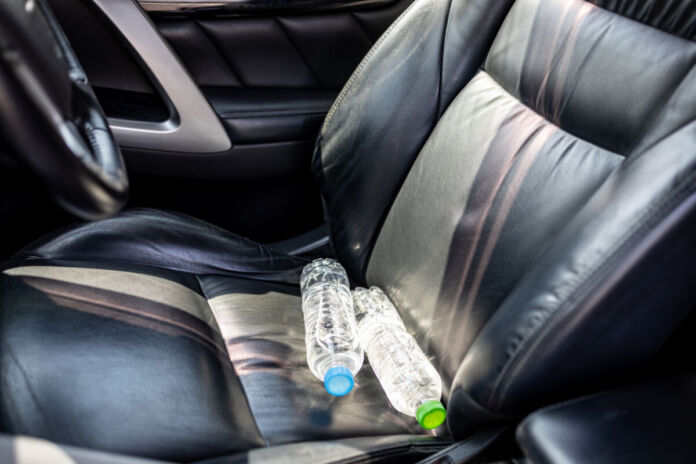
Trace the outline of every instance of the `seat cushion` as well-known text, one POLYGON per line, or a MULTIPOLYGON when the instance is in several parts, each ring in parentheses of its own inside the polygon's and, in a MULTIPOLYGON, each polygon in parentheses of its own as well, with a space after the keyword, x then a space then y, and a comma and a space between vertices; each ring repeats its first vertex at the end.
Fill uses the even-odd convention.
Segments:
POLYGON ((306 366, 303 322, 297 277, 306 261, 284 255, 182 215, 151 211, 133 211, 103 222, 72 227, 19 253, 0 273, 0 377, 3 381, 0 414, 2 431, 39 437, 66 444, 147 457, 180 461, 201 459, 276 443, 376 435, 421 433, 416 422, 395 412, 368 367, 357 376, 358 388, 345 398, 330 397, 306 366), (216 272, 201 272, 213 263, 216 272), (246 267, 249 278, 242 278, 246 267))
POLYGON ((200 277, 201 285, 223 336, 230 356, 260 431, 269 444, 274 444, 307 440, 323 440, 332 438, 411 433, 423 433, 416 421, 398 413, 391 407, 379 383, 368 366, 364 366, 356 378, 356 388, 346 397, 333 397, 324 391, 323 384, 312 375, 307 366, 304 336, 304 328, 299 287, 249 280, 215 276, 200 277))
POLYGON ((93 223, 82 223, 67 227, 34 243, 17 254, 15 258, 19 261, 41 259, 118 263, 124 265, 144 265, 196 274, 215 274, 236 276, 287 283, 299 283, 299 274, 306 261, 271 249, 258 243, 197 219, 177 213, 141 208, 124 212, 114 217, 93 223))

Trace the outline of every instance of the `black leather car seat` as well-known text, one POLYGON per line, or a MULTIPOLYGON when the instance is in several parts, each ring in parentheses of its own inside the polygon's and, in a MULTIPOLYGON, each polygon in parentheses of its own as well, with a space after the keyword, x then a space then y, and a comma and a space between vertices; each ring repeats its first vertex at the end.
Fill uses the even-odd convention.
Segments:
MULTIPOLYGON (((332 107, 318 139, 313 168, 321 188, 335 252, 355 281, 383 287, 442 374, 449 413, 446 432, 459 439, 487 424, 512 421, 537 406, 577 392, 650 361, 693 304, 696 212, 696 1, 625 0, 416 0, 367 55, 332 107)), ((359 373, 357 390, 347 398, 330 398, 305 367, 298 275, 305 262, 181 215, 138 209, 104 221, 71 227, 28 247, 4 265, 0 293, 0 421, 5 432, 36 436, 67 444, 164 459, 191 460, 265 445, 356 436, 420 433, 414 421, 394 413, 368 368, 359 373)))

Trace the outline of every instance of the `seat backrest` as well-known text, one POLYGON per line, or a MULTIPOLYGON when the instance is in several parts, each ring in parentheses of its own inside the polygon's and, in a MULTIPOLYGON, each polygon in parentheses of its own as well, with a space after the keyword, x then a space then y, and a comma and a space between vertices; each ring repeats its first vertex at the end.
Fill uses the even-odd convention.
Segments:
POLYGON ((412 164, 443 112, 462 88, 477 72, 513 0, 416 0, 387 30, 363 60, 340 93, 324 121, 313 159, 313 170, 324 200, 334 251, 354 279, 364 282, 368 259, 385 216, 412 164))
POLYGON ((437 364, 445 382, 451 432, 458 438, 481 424, 507 419, 642 363, 653 357, 696 300, 696 239, 696 1, 634 0, 416 0, 364 60, 330 111, 317 144, 314 165, 326 204, 335 250, 356 280, 384 288, 437 364))

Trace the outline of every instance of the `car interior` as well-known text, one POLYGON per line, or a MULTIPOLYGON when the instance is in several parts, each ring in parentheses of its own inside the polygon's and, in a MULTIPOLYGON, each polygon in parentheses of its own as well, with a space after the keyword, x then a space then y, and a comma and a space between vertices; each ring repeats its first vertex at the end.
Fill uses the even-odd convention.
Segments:
POLYGON ((0 5, 0 363, 0 463, 112 464, 165 463, 615 463, 696 462, 696 372, 696 0, 1 0, 0 5), (302 269, 316 258, 335 258, 345 269, 352 285, 381 287, 441 378, 447 421, 429 431, 393 407, 367 360, 346 397, 330 396, 308 369, 300 283, 302 269))

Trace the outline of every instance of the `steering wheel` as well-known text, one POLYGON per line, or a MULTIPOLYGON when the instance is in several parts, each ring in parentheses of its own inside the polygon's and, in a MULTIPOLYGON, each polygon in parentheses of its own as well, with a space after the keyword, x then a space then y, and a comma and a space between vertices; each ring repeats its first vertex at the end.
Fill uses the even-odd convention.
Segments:
POLYGON ((68 41, 44 0, 0 0, 0 132, 12 149, 45 183, 58 202, 69 211, 83 219, 94 220, 110 216, 119 211, 127 199, 129 184, 123 159, 110 131, 106 118, 68 41))

